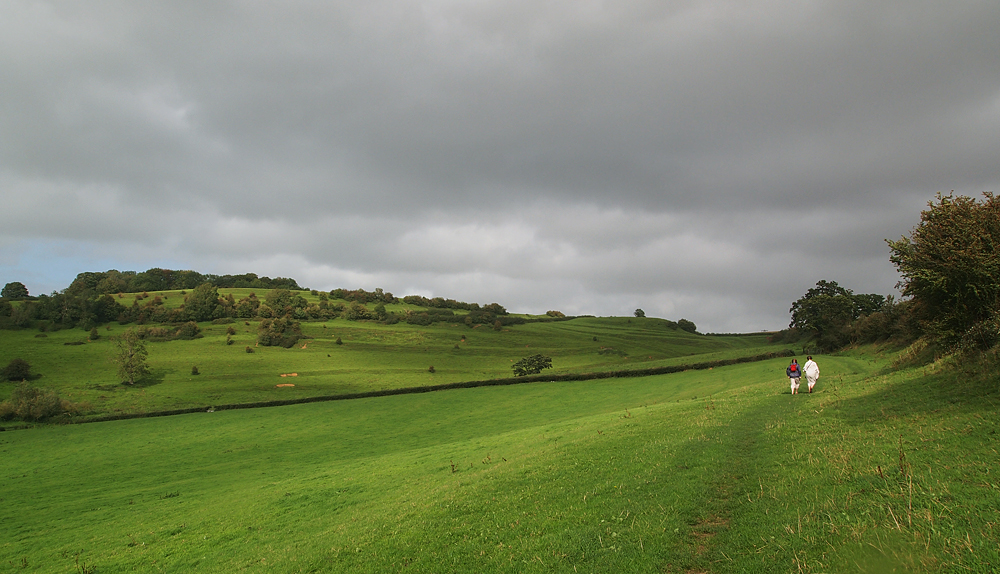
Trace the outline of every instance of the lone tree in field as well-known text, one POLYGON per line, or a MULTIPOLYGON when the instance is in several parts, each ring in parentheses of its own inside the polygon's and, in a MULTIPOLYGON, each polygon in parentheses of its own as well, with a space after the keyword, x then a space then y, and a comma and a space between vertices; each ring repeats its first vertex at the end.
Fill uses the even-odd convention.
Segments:
POLYGON ((539 374, 544 369, 552 368, 551 359, 540 354, 537 354, 532 356, 523 358, 512 365, 514 375, 518 377, 535 374, 539 374))
POLYGON ((637 308, 634 312, 634 316, 638 318, 642 318, 645 317, 645 313, 641 308, 637 308))
POLYGON ((149 370, 146 360, 148 354, 145 345, 145 341, 141 339, 135 329, 127 329, 121 336, 112 338, 115 350, 111 359, 118 367, 118 375, 124 384, 132 385, 143 376, 149 374, 149 370))

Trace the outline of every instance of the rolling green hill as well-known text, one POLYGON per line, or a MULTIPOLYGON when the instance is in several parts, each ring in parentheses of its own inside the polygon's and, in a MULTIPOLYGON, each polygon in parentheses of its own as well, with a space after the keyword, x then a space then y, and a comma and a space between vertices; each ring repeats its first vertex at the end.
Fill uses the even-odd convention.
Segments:
MULTIPOLYGON (((84 405, 84 414, 133 413, 348 394, 370 391, 512 377, 511 364, 525 356, 541 353, 552 358, 554 374, 644 368, 754 355, 776 349, 761 335, 718 337, 691 334, 677 328, 675 323, 655 318, 579 318, 563 321, 532 322, 504 327, 498 331, 486 325, 467 326, 459 313, 454 320, 425 326, 339 319, 301 322, 304 338, 292 348, 256 346, 259 320, 240 320, 227 324, 200 323, 202 338, 147 343, 151 374, 134 386, 121 386, 110 358, 114 350, 111 338, 136 325, 111 323, 97 329, 100 338, 89 340, 87 330, 73 329, 40 332, 36 330, 0 330, 0 366, 17 357, 28 361, 36 378, 31 384, 54 390, 63 398, 84 405), (226 337, 231 327, 236 335, 226 337)), ((181 292, 150 293, 162 299, 165 306, 181 304, 181 292)), ((246 296, 251 290, 220 290, 220 295, 246 296)), ((387 306, 396 312, 421 308, 402 304, 387 306)))
MULTIPOLYGON (((823 373, 816 393, 790 396, 782 358, 656 375, 467 388, 276 407, 208 412, 207 405, 259 402, 507 378, 513 361, 534 353, 553 357, 553 376, 646 369, 747 358, 785 348, 768 344, 765 335, 709 336, 686 333, 663 319, 588 317, 473 329, 459 320, 424 326, 338 320, 303 322, 304 339, 292 348, 253 347, 257 322, 236 322, 236 344, 226 345, 226 324, 200 323, 203 338, 148 343, 151 375, 132 387, 117 383, 108 338, 128 327, 112 323, 93 342, 79 329, 0 331, 0 364, 18 356, 31 362, 35 384, 92 407, 76 419, 200 406, 193 414, 68 425, 49 424, 0 432, 0 568, 14 572, 810 572, 994 572, 1000 565, 999 505, 996 359, 961 365, 950 359, 910 367, 893 353, 872 348, 818 357, 823 373)), ((15 384, 2 382, 0 396, 15 384)))

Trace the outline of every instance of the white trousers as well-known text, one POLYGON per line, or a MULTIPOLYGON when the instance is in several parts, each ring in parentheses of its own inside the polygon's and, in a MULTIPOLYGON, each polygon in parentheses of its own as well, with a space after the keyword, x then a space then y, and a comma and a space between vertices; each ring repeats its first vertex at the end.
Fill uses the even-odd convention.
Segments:
POLYGON ((812 377, 808 375, 805 377, 807 378, 808 390, 812 390, 815 385, 817 381, 818 377, 812 377))
POLYGON ((799 378, 790 378, 790 383, 791 389, 794 393, 799 387, 799 378))

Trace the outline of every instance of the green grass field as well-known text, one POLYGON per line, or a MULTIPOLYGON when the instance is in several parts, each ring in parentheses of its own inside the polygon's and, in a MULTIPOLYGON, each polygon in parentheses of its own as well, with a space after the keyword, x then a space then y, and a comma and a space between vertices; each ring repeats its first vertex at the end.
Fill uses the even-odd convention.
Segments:
MULTIPOLYGON (((893 353, 870 349, 817 358, 824 372, 816 393, 791 396, 784 376, 785 358, 657 376, 473 388, 373 398, 72 425, 45 425, 0 433, 0 571, 81 573, 158 572, 992 572, 1000 568, 997 405, 1000 393, 991 365, 897 366, 893 353)), ((114 325, 98 341, 66 345, 87 338, 84 331, 0 331, 0 362, 25 357, 38 377, 32 383, 54 389, 67 399, 93 401, 93 412, 129 412, 354 392, 511 376, 510 363, 530 353, 551 355, 556 374, 683 364, 754 355, 772 349, 763 336, 715 337, 687 334, 655 319, 582 318, 569 321, 473 329, 459 323, 420 327, 337 321, 302 324, 309 338, 293 349, 270 348, 244 353, 257 327, 237 323, 239 345, 226 346, 224 325, 202 324, 204 339, 149 344, 153 376, 132 388, 115 383, 107 338, 125 327, 114 325)), ((0 396, 14 384, 0 383, 0 396)))
MULTIPOLYGON (((112 324, 99 328, 100 338, 89 342, 86 331, 71 329, 42 333, 30 330, 0 331, 0 366, 17 357, 29 361, 37 378, 33 384, 55 390, 63 399, 89 404, 91 413, 128 413, 355 393, 359 392, 512 377, 511 365, 522 357, 539 353, 552 357, 553 369, 545 373, 577 373, 689 363, 696 354, 700 360, 747 356, 770 350, 763 335, 732 337, 707 337, 669 328, 666 321, 650 318, 580 318, 569 321, 525 324, 508 327, 499 332, 487 327, 470 328, 458 321, 423 327, 400 323, 388 326, 379 323, 338 320, 301 323, 306 338, 293 348, 255 347, 258 321, 238 321, 231 325, 237 332, 232 345, 226 345, 227 325, 200 324, 204 337, 188 341, 147 342, 151 374, 134 386, 120 385, 111 356, 114 348, 110 338, 133 326, 112 324), (192 367, 198 367, 199 375, 192 375, 192 367), (256 352, 247 354, 247 345, 256 352)), ((182 300, 179 294, 165 301, 182 300)))
POLYGON ((892 370, 884 356, 858 354, 818 357, 825 373, 815 395, 789 395, 780 360, 652 377, 482 388, 261 409, 0 432, 0 564, 12 571, 39 572, 992 572, 1000 562, 1000 483, 997 479, 996 388, 963 384, 975 380, 959 373, 918 368, 892 370))

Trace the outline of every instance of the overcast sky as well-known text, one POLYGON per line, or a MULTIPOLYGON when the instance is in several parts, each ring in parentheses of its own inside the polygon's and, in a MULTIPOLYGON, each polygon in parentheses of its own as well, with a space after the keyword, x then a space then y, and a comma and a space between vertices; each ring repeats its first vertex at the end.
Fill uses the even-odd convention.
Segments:
POLYGON ((1000 167, 1000 2, 889 1, 447 0, 169 2, 5 0, 0 10, 0 282, 21 281, 35 295, 63 289, 82 271, 174 269, 291 277, 310 289, 360 288, 501 304, 515 312, 629 316, 638 307, 649 316, 693 320, 702 332, 744 332, 785 328, 791 303, 822 278, 862 293, 894 294, 897 276, 884 241, 909 233, 938 191, 975 196, 998 188, 1000 167))

